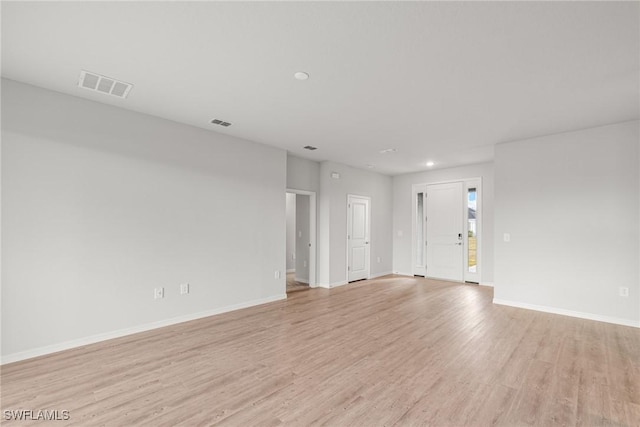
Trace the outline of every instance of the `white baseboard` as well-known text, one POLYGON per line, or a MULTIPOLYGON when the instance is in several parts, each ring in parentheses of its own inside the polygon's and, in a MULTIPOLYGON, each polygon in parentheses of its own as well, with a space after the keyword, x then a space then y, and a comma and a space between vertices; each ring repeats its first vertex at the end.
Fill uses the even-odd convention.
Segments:
POLYGON ((486 282, 478 284, 481 286, 494 287, 494 283, 492 282, 486 282))
POLYGON ((335 282, 327 284, 321 284, 317 285, 324 288, 329 289, 341 286, 348 284, 348 282, 346 281, 338 281, 336 282, 335 282))
POLYGON ((286 294, 282 294, 223 307, 181 316, 149 323, 129 328, 94 335, 86 337, 15 353, 2 356, 0 364, 2 365, 75 348, 129 335, 202 318, 277 301, 287 299, 286 294))
POLYGON ((297 282, 304 283, 302 284, 307 284, 307 285, 309 284, 308 279, 304 279, 296 277, 293 279, 297 282))
MULTIPOLYGON (((326 288, 328 289, 346 285, 350 282, 343 280, 343 281, 339 281, 328 284, 324 284, 320 283, 317 285, 320 287, 326 288)), ((384 276, 389 275, 394 273, 390 272, 384 272, 382 273, 378 273, 370 275, 369 279, 373 279, 384 276)))
POLYGON ((393 274, 390 270, 389 272, 387 272, 372 274, 370 275, 370 279, 374 279, 380 277, 393 274))
POLYGON ((405 276, 414 277, 414 274, 410 273, 402 272, 393 272, 392 274, 405 276))
POLYGON ((549 313, 562 315, 579 318, 598 321, 615 324, 640 328, 640 321, 636 321, 588 313, 574 311, 552 307, 536 305, 493 298, 493 303, 495 304, 508 306, 532 310, 549 313))

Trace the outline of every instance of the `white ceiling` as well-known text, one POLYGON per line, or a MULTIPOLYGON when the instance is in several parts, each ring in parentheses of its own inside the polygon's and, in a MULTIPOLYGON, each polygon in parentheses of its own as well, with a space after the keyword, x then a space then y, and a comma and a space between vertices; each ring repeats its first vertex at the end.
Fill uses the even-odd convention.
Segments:
POLYGON ((287 149, 293 154, 316 160, 332 160, 362 168, 374 163, 375 171, 393 175, 426 169, 425 162, 432 159, 441 167, 492 160, 495 143, 630 120, 640 117, 640 2, 279 2, 112 2, 2 2, 2 76, 15 80, 287 149), (126 101, 77 87, 79 72, 84 69, 132 83, 134 87, 126 101), (295 71, 308 71, 310 79, 303 82, 292 78, 295 71), (209 123, 214 117, 233 123, 226 129, 209 123), (379 154, 385 148, 398 148, 397 154, 379 154), (305 144, 319 147, 314 153, 301 149, 305 144))

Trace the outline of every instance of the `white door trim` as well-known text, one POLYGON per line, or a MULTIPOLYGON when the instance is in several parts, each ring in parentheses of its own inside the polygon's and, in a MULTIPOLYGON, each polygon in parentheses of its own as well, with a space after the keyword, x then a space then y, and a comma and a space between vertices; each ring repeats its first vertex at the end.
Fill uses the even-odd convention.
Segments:
POLYGON ((317 238, 316 217, 316 192, 310 191, 287 188, 285 193, 291 193, 309 196, 310 198, 310 219, 309 223, 310 227, 309 270, 309 286, 313 288, 317 287, 316 251, 317 238))
POLYGON ((346 273, 346 282, 349 283, 349 267, 350 263, 349 254, 350 253, 349 246, 349 218, 350 210, 349 206, 351 197, 355 197, 365 199, 367 199, 369 208, 367 223, 367 233, 369 240, 369 244, 368 251, 367 255, 369 258, 367 265, 366 279, 370 279, 371 275, 371 218, 372 206, 371 197, 354 194, 347 194, 347 207, 346 211, 347 227, 347 234, 345 235, 346 243, 346 267, 345 265, 346 273))

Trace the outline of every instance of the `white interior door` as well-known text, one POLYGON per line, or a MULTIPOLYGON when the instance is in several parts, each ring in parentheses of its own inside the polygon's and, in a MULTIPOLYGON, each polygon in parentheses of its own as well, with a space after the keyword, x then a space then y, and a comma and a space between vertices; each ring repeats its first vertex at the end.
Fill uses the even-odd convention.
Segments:
POLYGON ((347 225, 348 259, 347 270, 349 282, 363 279, 368 279, 370 274, 370 198, 348 195, 348 202, 347 211, 348 217, 347 225))
POLYGON ((463 282, 463 266, 464 260, 463 241, 463 182, 458 182, 428 185, 426 191, 426 273, 427 277, 463 282))

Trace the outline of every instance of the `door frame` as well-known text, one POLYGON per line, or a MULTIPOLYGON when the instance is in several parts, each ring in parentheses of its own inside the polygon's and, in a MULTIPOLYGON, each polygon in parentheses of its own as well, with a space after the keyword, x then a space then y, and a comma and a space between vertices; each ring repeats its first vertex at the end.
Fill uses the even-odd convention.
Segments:
POLYGON ((346 278, 345 282, 349 283, 349 224, 349 217, 350 211, 349 203, 351 197, 356 197, 366 199, 369 201, 369 216, 367 224, 368 228, 367 232, 369 237, 368 259, 367 277, 363 280, 367 280, 371 278, 371 221, 372 205, 372 201, 370 196, 365 196, 356 194, 348 193, 347 195, 346 208, 346 231, 345 235, 346 243, 346 263, 345 268, 346 278))
MULTIPOLYGON (((482 177, 473 177, 471 178, 465 178, 412 184, 411 191, 411 218, 412 224, 411 231, 411 273, 415 276, 417 251, 416 249, 417 237, 416 219, 417 215, 417 204, 416 197, 419 192, 426 192, 426 187, 430 185, 447 184, 451 183, 462 182, 463 186, 463 218, 465 234, 463 256, 463 273, 467 272, 468 241, 467 226, 468 228, 467 215, 467 196, 468 188, 477 188, 477 212, 479 212, 476 222, 478 239, 477 242, 477 272, 476 274, 478 283, 482 283, 481 279, 482 273, 482 268, 481 264, 482 256, 481 244, 482 240, 482 200, 483 196, 482 187, 482 177)), ((462 279, 467 280, 468 275, 464 274, 462 279)), ((426 237, 426 224, 424 230, 426 237)))
POLYGON ((317 235, 316 219, 317 215, 316 208, 316 192, 304 190, 300 190, 291 188, 287 188, 285 193, 290 193, 309 196, 310 198, 310 204, 309 209, 310 213, 309 224, 310 234, 309 263, 309 287, 313 288, 317 287, 316 249, 317 235))

